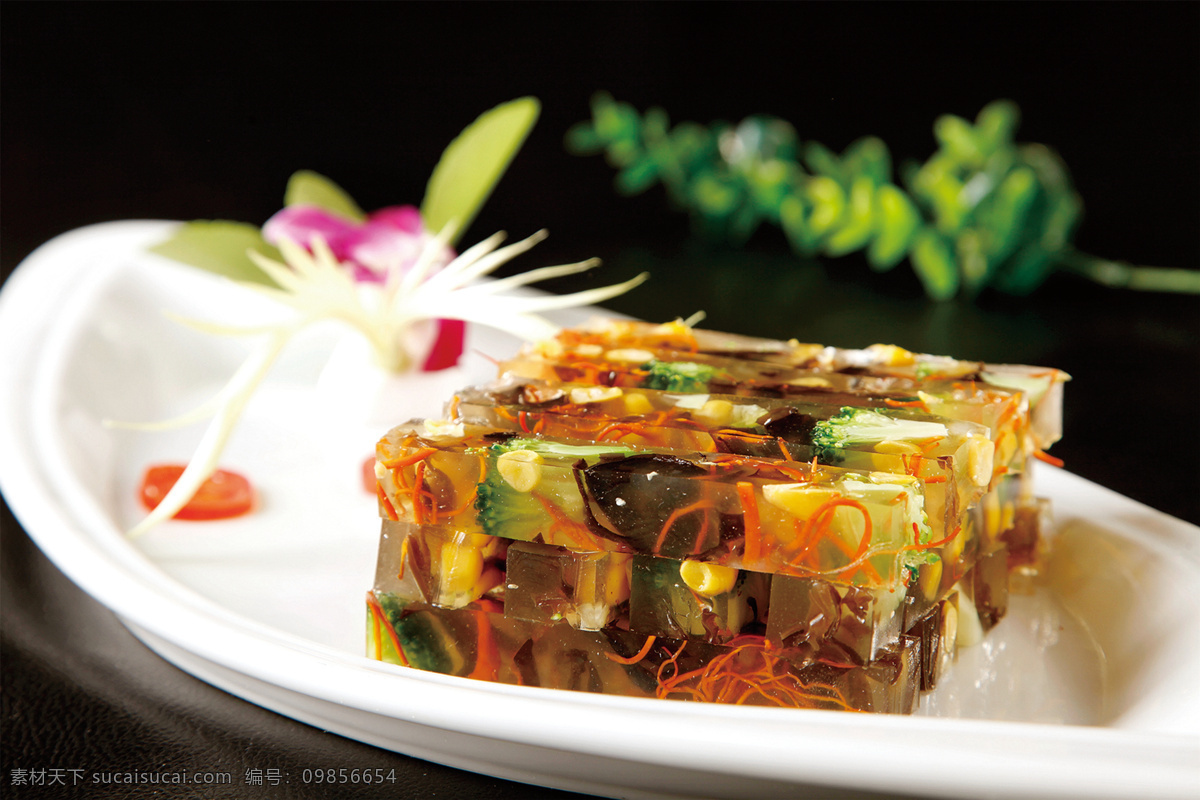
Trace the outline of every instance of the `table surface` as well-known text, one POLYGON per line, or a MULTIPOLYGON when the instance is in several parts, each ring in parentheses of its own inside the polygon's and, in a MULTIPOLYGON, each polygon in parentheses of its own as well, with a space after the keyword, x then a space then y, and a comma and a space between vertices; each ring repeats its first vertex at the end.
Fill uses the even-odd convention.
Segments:
MULTIPOLYGON (((1069 470, 1192 523, 1200 523, 1200 299, 1109 290, 1057 275, 1027 299, 987 294, 973 301, 929 304, 905 272, 873 275, 859 258, 839 263, 797 263, 778 237, 758 237, 742 250, 709 246, 689 236, 686 220, 672 213, 660 193, 622 201, 612 193, 608 166, 562 155, 560 138, 567 118, 585 115, 587 93, 598 88, 640 92, 644 74, 668 75, 693 54, 680 19, 665 9, 615 11, 613 5, 580 44, 555 43, 554 22, 529 20, 557 50, 606 52, 619 33, 634 37, 618 54, 626 70, 618 76, 576 59, 582 94, 535 55, 511 83, 494 77, 489 58, 510 46, 502 42, 468 53, 458 105, 476 111, 534 87, 547 107, 543 130, 492 200, 482 225, 508 226, 541 187, 546 188, 528 224, 540 226, 540 210, 561 206, 556 234, 535 266, 600 254, 607 264, 598 278, 555 284, 562 291, 651 270, 652 284, 610 305, 626 313, 657 321, 706 309, 708 327, 856 347, 879 341, 966 358, 1039 364, 1068 370, 1064 439, 1052 449, 1069 470), (575 104, 555 113, 554 94, 575 104)), ((144 3, 58 15, 55 4, 6 4, 3 48, 5 216, 1 280, 35 245, 66 229, 111 218, 220 216, 265 219, 278 187, 279 163, 319 167, 369 185, 376 166, 358 162, 353 147, 361 134, 379 148, 385 135, 279 112, 274 95, 257 86, 238 88, 238 74, 268 75, 277 87, 294 83, 259 47, 263 27, 237 27, 211 8, 193 25, 144 39, 131 18, 159 14, 144 3), (197 110, 163 92, 202 94, 209 104, 197 110), (282 132, 293 123, 309 126, 302 145, 282 132), (217 152, 230 130, 242 136, 240 149, 217 152), (226 47, 218 66, 207 49, 212 36, 226 47), (143 68, 152 58, 170 65, 162 72, 143 68), (256 188, 240 194, 239 179, 256 188)), ((472 774, 373 748, 296 722, 215 689, 155 656, 44 557, 3 504, 0 519, 3 786, 10 797, 395 797, 565 797, 569 795, 472 774), (118 785, 13 787, 17 770, 37 770, 42 782, 87 780, 109 772, 227 772, 232 782, 135 795, 118 785), (396 781, 383 786, 299 785, 303 769, 382 769, 396 781)), ((1047 137, 1057 130, 1094 217, 1084 233, 1101 254, 1196 268, 1196 170, 1171 167, 1195 156, 1196 6, 1166 4, 1148 12, 1093 5, 1082 24, 1036 29, 1016 24, 1018 11, 990 7, 989 28, 969 28, 984 58, 948 78, 928 47, 906 68, 938 71, 906 83, 925 141, 933 110, 947 108, 943 90, 968 112, 977 99, 966 87, 1020 94, 1028 120, 1047 137), (1077 78, 1068 108, 1039 83, 997 83, 995 75, 1020 75, 1032 46, 1065 78, 1077 78), (1113 126, 1076 141, 1053 125, 1092 109, 1111 115, 1113 126), (1110 53, 1126 53, 1147 79, 1104 80, 1110 53), (1179 97, 1191 99, 1155 124, 1133 125, 1129 116, 1147 118, 1179 97), (1076 52, 1071 35, 1089 46, 1076 52)), ((720 66, 701 53, 693 75, 668 79, 649 101, 690 107, 712 119, 702 86, 717 86, 720 66)), ((879 104, 899 87, 841 73, 830 76, 830 109, 854 134, 873 129, 834 101, 862 90, 879 104)), ((329 98, 363 88, 339 73, 319 77, 310 65, 293 81, 329 98)), ((437 147, 404 141, 404 156, 427 165, 449 138, 439 130, 437 147)), ((900 16, 892 20, 894 39, 921 42, 928 27, 900 16)), ((755 83, 749 99, 728 89, 723 101, 779 110, 755 83)), ((398 166, 375 186, 376 207, 396 200, 385 184, 398 178, 420 186, 398 166)), ((892 42, 877 34, 854 52, 876 52, 873 69, 890 70, 879 56, 892 42)), ((423 92, 411 71, 388 91, 423 92)), ((284 41, 315 22, 282 20, 284 41)), ((801 58, 833 58, 809 38, 801 58)), ((439 95, 409 99, 415 108, 441 108, 439 95)), ((357 25, 382 53, 385 34, 357 25)), ((756 53, 746 47, 737 66, 747 70, 756 53)))

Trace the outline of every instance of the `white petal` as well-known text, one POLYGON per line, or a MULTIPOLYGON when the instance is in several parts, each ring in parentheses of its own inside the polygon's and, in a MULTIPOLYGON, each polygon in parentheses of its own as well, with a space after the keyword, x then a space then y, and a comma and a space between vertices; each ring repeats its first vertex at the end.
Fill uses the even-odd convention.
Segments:
POLYGON ((473 284, 462 289, 463 292, 494 294, 529 284, 586 271, 595 267, 601 263, 599 259, 594 258, 572 264, 546 267, 520 273, 501 279, 473 284))
POLYGON ((465 268, 457 268, 454 261, 445 269, 431 277, 423 286, 435 289, 459 288, 482 276, 491 272, 506 262, 530 249, 545 238, 547 234, 545 231, 539 231, 527 238, 502 248, 480 258, 465 268))

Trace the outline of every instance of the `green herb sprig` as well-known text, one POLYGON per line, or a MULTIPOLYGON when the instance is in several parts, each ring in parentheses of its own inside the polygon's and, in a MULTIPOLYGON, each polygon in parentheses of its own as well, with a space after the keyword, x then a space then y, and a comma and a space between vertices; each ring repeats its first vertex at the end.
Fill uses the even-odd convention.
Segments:
POLYGON ((654 107, 643 114, 601 92, 592 99, 592 119, 574 126, 566 133, 567 150, 580 155, 603 153, 618 172, 614 181, 619 192, 631 196, 661 183, 672 202, 689 213, 702 234, 736 244, 743 243, 765 222, 780 226, 796 254, 836 257, 863 250, 872 269, 883 273, 907 259, 931 299, 944 300, 962 294, 973 297, 987 286, 1016 296, 1034 291, 1054 270, 1066 270, 1111 287, 1200 294, 1200 271, 1129 265, 1076 251, 1071 240, 1084 208, 1061 158, 1047 145, 1014 142, 1019 110, 1011 101, 996 101, 983 108, 973 123, 955 115, 939 116, 932 129, 939 148, 924 162, 903 165, 900 182, 895 181, 891 155, 883 140, 868 136, 851 143, 841 155, 814 141, 801 142, 793 126, 778 117, 752 116, 735 125, 719 122, 706 126, 686 121, 671 127, 666 112, 654 107))

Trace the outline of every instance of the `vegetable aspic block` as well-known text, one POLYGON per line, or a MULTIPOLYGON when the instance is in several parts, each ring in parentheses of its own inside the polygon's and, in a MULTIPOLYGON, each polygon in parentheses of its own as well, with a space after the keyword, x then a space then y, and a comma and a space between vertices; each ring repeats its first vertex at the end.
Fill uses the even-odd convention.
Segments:
POLYGON ((377 659, 457 675, 526 685, 673 699, 902 713, 911 712, 959 648, 977 642, 1005 613, 1010 573, 1036 565, 1042 505, 1030 500, 1022 475, 1032 442, 1028 396, 1017 391, 923 376, 917 391, 907 376, 869 376, 747 358, 743 341, 717 355, 698 352, 707 335, 677 323, 661 326, 620 323, 598 340, 595 326, 531 346, 502 367, 502 379, 491 386, 466 388, 450 399, 446 421, 414 421, 393 429, 378 443, 376 473, 383 524, 375 588, 368 596, 368 650, 377 659))
POLYGON ((945 593, 940 578, 921 572, 966 539, 961 530, 934 540, 920 481, 908 474, 860 471, 718 453, 692 453, 544 438, 456 422, 424 422, 394 428, 379 444, 377 468, 384 525, 376 587, 371 599, 372 646, 379 657, 478 678, 480 665, 498 680, 620 693, 882 711, 910 711, 919 690, 935 681, 942 627, 965 606, 976 615, 966 591, 945 593), (711 667, 713 674, 688 689, 674 679, 711 667), (940 632, 935 641, 917 634, 932 625, 940 632), (710 680, 730 686, 710 697, 710 680), (543 645, 556 654, 538 661, 543 645))

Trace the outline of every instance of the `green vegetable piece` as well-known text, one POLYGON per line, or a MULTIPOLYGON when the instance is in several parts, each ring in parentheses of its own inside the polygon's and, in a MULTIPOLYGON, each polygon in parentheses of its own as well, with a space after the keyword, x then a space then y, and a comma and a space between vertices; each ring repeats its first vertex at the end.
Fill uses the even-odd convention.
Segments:
POLYGON ((248 251, 254 250, 270 258, 281 260, 278 250, 264 240, 258 227, 245 223, 226 221, 194 221, 181 225, 169 239, 150 248, 151 252, 234 280, 261 284, 272 287, 278 286, 247 255, 248 251))
POLYGON ((960 280, 952 249, 948 240, 933 229, 924 226, 917 234, 909 255, 914 268, 928 295, 937 300, 949 299, 957 292, 960 280))
POLYGON ((392 593, 380 593, 377 598, 387 620, 395 632, 409 664, 418 669, 446 674, 454 674, 454 662, 459 659, 453 651, 456 637, 445 629, 444 623, 435 615, 425 612, 406 613, 406 602, 392 593))
POLYGON ((331 180, 313 171, 301 170, 292 175, 286 187, 284 201, 285 206, 302 205, 312 205, 355 222, 361 222, 366 219, 366 215, 348 193, 331 180))
POLYGON ((875 224, 875 235, 870 244, 867 255, 869 262, 873 268, 879 271, 886 271, 900 262, 908 252, 920 223, 919 211, 906 194, 892 184, 883 184, 877 188, 874 194, 875 206, 874 214, 875 224))
POLYGON ((465 232, 520 148, 540 114, 540 104, 534 97, 523 97, 498 106, 483 114, 470 125, 446 148, 427 185, 421 211, 425 226, 436 233, 453 221, 457 226, 452 244, 465 232))
POLYGON ((716 370, 713 366, 690 362, 668 362, 652 361, 642 367, 650 372, 643 382, 642 386, 649 389, 687 393, 702 393, 708 391, 708 382, 714 377, 716 370))
POLYGON ((570 445, 533 438, 514 438, 492 446, 488 451, 488 467, 483 481, 478 485, 475 506, 479 522, 484 533, 510 539, 533 541, 540 535, 545 535, 556 522, 539 497, 559 506, 571 498, 577 506, 580 493, 571 466, 580 460, 593 461, 604 455, 614 454, 624 456, 633 454, 631 449, 608 445, 570 445), (541 465, 536 491, 519 491, 506 481, 497 465, 499 458, 505 453, 519 450, 530 450, 553 462, 555 466, 541 465))
POLYGON ((868 408, 854 407, 843 407, 837 415, 815 423, 811 433, 811 441, 821 463, 837 464, 842 458, 841 450, 848 445, 861 444, 875 444, 886 440, 918 442, 933 438, 947 436, 948 430, 943 424, 931 421, 904 419, 888 416, 868 408))

